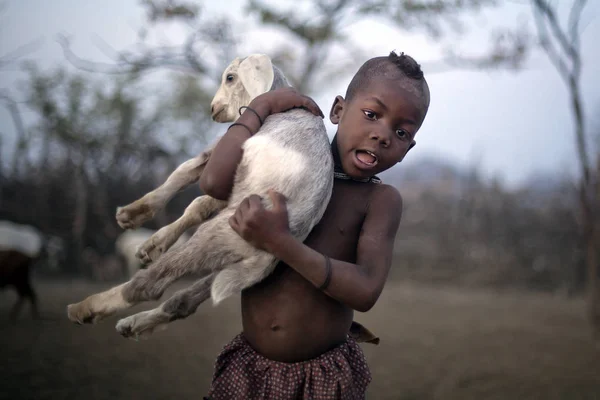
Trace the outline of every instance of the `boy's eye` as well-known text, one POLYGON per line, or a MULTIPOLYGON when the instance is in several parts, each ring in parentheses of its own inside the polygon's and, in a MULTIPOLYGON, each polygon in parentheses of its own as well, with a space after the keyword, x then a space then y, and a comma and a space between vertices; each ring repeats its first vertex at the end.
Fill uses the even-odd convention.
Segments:
POLYGON ((375 120, 376 118, 376 114, 374 112, 367 110, 365 110, 363 111, 365 115, 368 119, 375 120))
POLYGON ((398 136, 399 137, 403 139, 408 137, 409 136, 408 132, 403 129, 400 129, 396 131, 396 132, 398 136))

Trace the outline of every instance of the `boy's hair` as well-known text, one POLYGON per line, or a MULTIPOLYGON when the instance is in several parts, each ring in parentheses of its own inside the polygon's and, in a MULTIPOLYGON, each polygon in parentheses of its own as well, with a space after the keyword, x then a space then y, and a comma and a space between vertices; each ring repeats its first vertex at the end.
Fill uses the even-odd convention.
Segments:
POLYGON ((369 60, 362 65, 351 81, 347 89, 345 97, 346 101, 351 101, 356 94, 369 85, 374 78, 381 78, 396 79, 402 81, 402 86, 408 91, 412 93, 422 100, 426 110, 428 108, 430 99, 428 86, 420 66, 414 59, 403 52, 398 56, 393 50, 388 56, 376 57, 369 60))

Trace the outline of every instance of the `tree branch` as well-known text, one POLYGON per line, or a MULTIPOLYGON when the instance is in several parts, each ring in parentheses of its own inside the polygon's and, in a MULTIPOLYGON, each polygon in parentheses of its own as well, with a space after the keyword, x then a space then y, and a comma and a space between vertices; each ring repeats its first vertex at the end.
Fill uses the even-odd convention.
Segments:
POLYGON ((196 40, 196 35, 194 32, 187 40, 182 53, 178 54, 172 54, 167 47, 163 46, 153 51, 147 50, 142 50, 143 54, 136 54, 125 52, 118 53, 119 58, 115 64, 108 63, 96 62, 83 59, 76 55, 72 50, 70 45, 70 41, 65 35, 58 35, 57 40, 63 51, 64 56, 72 65, 81 70, 89 72, 109 74, 112 75, 121 75, 146 72, 161 68, 168 68, 190 73, 198 73, 205 74, 206 68, 197 60, 193 54, 192 48, 196 40), (163 53, 158 55, 154 53, 163 53))
POLYGON ((6 54, 0 56, 0 68, 4 67, 14 62, 20 58, 35 51, 43 44, 44 38, 39 38, 20 46, 6 54))
POLYGON ((569 14, 568 25, 570 40, 571 44, 574 49, 579 49, 579 25, 581 18, 582 11, 586 4, 587 0, 575 0, 569 14))
POLYGON ((569 55, 572 60, 576 59, 579 56, 575 48, 571 45, 569 40, 565 33, 561 28, 557 18, 554 11, 551 7, 546 0, 532 0, 536 8, 544 15, 545 15, 545 19, 549 25, 553 35, 560 45, 563 51, 569 55))
POLYGON ((538 35, 541 47, 544 49, 551 62, 557 69, 561 78, 565 80, 568 85, 569 68, 567 64, 565 63, 556 49, 551 39, 545 23, 543 11, 538 8, 536 4, 536 0, 532 1, 534 19, 537 27, 538 35))
POLYGON ((28 140, 27 134, 19 108, 16 101, 10 97, 8 93, 4 92, 0 92, 0 98, 4 103, 10 115, 14 125, 17 138, 15 141, 15 150, 13 154, 12 167, 12 176, 16 176, 18 172, 18 165, 27 146, 28 140))

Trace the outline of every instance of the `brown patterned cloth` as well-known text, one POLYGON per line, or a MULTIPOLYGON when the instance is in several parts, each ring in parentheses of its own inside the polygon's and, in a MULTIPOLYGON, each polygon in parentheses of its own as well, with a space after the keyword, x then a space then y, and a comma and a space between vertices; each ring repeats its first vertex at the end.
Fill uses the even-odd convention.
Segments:
POLYGON ((349 336, 346 342, 314 359, 295 363, 286 363, 270 360, 258 354, 240 333, 226 346, 217 359, 211 388, 207 400, 265 400, 269 399, 278 400, 296 399, 309 400, 364 400, 366 389, 371 380, 371 374, 362 351, 354 339, 349 336))

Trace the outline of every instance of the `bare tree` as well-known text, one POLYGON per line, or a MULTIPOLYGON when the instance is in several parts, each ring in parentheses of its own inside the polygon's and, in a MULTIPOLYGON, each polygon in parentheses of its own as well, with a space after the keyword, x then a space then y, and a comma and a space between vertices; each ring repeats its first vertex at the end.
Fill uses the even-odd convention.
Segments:
POLYGON ((66 59, 77 68, 90 72, 99 72, 107 74, 138 74, 161 69, 168 69, 193 74, 200 78, 207 78, 216 82, 220 80, 221 66, 232 59, 237 42, 234 36, 231 22, 227 19, 203 18, 198 5, 194 1, 170 0, 139 0, 146 13, 146 23, 138 30, 138 42, 126 49, 117 50, 97 37, 98 46, 111 61, 106 63, 89 61, 78 56, 71 50, 71 38, 61 34, 57 39, 62 48, 66 59), (187 28, 188 34, 182 45, 151 45, 146 42, 149 32, 161 23, 178 21, 187 28), (202 52, 205 56, 199 57, 202 52))
MULTIPOLYGON (((310 13, 300 14, 295 5, 284 9, 278 9, 259 0, 248 0, 248 10, 257 14, 263 24, 273 25, 292 35, 294 42, 280 46, 272 56, 283 69, 300 91, 310 93, 313 88, 330 82, 332 78, 351 71, 365 59, 365 50, 358 47, 343 33, 343 28, 370 17, 374 17, 392 22, 397 28, 407 32, 420 31, 438 41, 448 29, 456 32, 466 30, 461 16, 476 12, 481 9, 496 6, 498 2, 487 0, 472 0, 462 1, 444 0, 432 2, 427 0, 407 1, 375 0, 314 0, 310 2, 310 13)), ((467 57, 462 55, 457 51, 446 50, 446 58, 426 65, 428 73, 442 72, 459 68, 519 68, 525 59, 528 37, 527 32, 523 29, 505 28, 492 33, 490 49, 482 51, 480 55, 467 57)))
POLYGON ((543 49, 565 83, 569 93, 570 105, 574 123, 574 130, 580 173, 579 193, 581 217, 582 235, 586 250, 587 284, 587 296, 589 317, 595 334, 600 338, 600 300, 598 296, 598 258, 597 251, 598 235, 594 210, 597 194, 594 189, 591 164, 589 154, 588 139, 586 135, 583 102, 580 86, 582 65, 580 47, 580 23, 583 10, 588 0, 574 0, 571 6, 566 27, 561 26, 557 13, 556 7, 547 0, 531 0, 540 44, 543 49))
MULTIPOLYGON (((406 31, 420 31, 437 40, 448 30, 456 32, 464 31, 465 25, 460 17, 503 3, 492 0, 441 0, 433 2, 426 0, 407 1, 375 0, 311 0, 305 3, 310 12, 302 13, 298 11, 299 4, 267 4, 259 0, 247 0, 246 11, 257 16, 262 24, 273 26, 289 36, 290 40, 280 44, 270 54, 299 91, 311 94, 315 88, 355 68, 366 58, 365 51, 349 40, 343 29, 372 16, 392 22, 397 28, 406 31)), ((238 38, 244 33, 227 17, 220 19, 204 18, 196 2, 181 0, 145 0, 140 2, 147 13, 147 24, 141 28, 139 35, 141 41, 129 49, 117 51, 104 42, 100 46, 113 61, 109 63, 92 62, 78 57, 71 49, 69 39, 63 36, 58 39, 68 60, 79 69, 114 74, 137 73, 167 68, 194 73, 197 79, 207 78, 214 83, 219 81, 221 68, 237 55, 238 38), (181 46, 153 46, 145 44, 144 39, 154 26, 165 21, 178 21, 188 28, 190 34, 181 46), (198 57, 201 52, 205 57, 198 57)), ((428 73, 441 72, 458 68, 519 68, 525 60, 528 38, 527 31, 518 27, 506 27, 492 32, 491 47, 477 56, 463 56, 456 49, 456 44, 446 51, 446 57, 427 66, 428 73)))
MULTIPOLYGON (((16 175, 19 169, 19 163, 23 162, 22 156, 27 146, 28 139, 28 133, 24 125, 22 116, 18 101, 13 97, 8 89, 0 88, 0 102, 7 110, 12 120, 14 127, 16 136, 14 152, 12 156, 12 166, 9 173, 16 175)), ((9 69, 15 67, 18 62, 40 48, 43 42, 43 38, 38 38, 16 48, 6 53, 0 55, 0 71, 9 69)), ((7 4, 7 1, 0 1, 0 15, 2 15, 7 4)), ((3 166, 0 162, 0 174, 3 166)))

